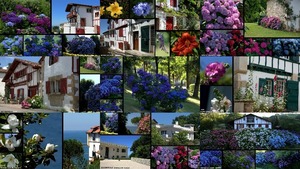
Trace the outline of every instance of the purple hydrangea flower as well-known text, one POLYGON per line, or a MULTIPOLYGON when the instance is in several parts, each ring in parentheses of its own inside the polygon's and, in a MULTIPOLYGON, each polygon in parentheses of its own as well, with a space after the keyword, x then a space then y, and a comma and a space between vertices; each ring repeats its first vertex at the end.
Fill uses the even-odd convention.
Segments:
POLYGON ((151 11, 151 8, 149 3, 145 2, 142 2, 134 6, 132 10, 133 10, 134 14, 136 14, 138 16, 144 16, 144 17, 148 15, 151 11))
POLYGON ((13 27, 15 24, 11 22, 7 22, 6 25, 6 26, 10 27, 13 27))

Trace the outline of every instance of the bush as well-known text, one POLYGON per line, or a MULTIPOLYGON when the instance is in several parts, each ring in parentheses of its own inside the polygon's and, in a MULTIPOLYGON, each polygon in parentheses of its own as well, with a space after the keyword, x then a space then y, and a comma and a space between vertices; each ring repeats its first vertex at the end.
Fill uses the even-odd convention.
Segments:
POLYGON ((41 108, 43 104, 43 98, 40 96, 36 95, 34 96, 30 99, 31 107, 32 108, 41 108))
POLYGON ((281 29, 282 25, 282 24, 281 20, 277 17, 267 17, 267 16, 263 18, 262 19, 260 22, 263 27, 269 28, 277 30, 281 29))
POLYGON ((74 54, 94 54, 94 50, 96 46, 96 44, 93 40, 93 39, 86 37, 80 36, 82 37, 77 37, 71 40, 68 45, 67 48, 69 51, 70 52, 74 54))
POLYGON ((131 87, 132 92, 135 97, 139 100, 141 106, 141 110, 150 110, 153 112, 157 111, 157 110, 169 112, 173 112, 177 110, 182 108, 184 106, 180 103, 183 102, 187 99, 188 95, 187 90, 178 88, 172 89, 170 84, 168 78, 164 76, 159 74, 153 75, 142 70, 138 70, 138 77, 130 76, 127 81, 128 86, 131 87))

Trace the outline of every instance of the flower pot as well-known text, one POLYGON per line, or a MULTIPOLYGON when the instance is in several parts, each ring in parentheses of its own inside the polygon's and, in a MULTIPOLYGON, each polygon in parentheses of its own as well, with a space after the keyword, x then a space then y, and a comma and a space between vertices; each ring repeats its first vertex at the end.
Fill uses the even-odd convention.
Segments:
POLYGON ((244 112, 253 112, 253 109, 254 101, 244 101, 244 112))
POLYGON ((234 112, 244 112, 244 102, 243 101, 239 101, 235 100, 234 103, 234 112))

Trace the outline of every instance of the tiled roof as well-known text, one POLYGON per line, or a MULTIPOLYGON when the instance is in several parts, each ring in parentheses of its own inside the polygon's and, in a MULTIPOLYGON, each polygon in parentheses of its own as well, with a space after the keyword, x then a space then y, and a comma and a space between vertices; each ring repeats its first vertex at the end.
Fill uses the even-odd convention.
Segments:
POLYGON ((30 61, 17 58, 14 59, 14 60, 7 71, 7 72, 5 76, 2 81, 3 82, 8 79, 9 79, 9 78, 19 64, 21 63, 25 65, 29 65, 36 69, 42 68, 41 67, 41 65, 39 63, 33 62, 30 61))
POLYGON ((100 126, 93 126, 95 127, 91 127, 91 129, 90 129, 85 133, 100 133, 100 126))

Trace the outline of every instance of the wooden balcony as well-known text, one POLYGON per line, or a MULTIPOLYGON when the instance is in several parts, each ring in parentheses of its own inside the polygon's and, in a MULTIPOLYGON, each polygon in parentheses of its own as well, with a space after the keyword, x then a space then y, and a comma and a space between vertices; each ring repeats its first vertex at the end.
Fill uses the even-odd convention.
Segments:
POLYGON ((67 16, 67 18, 72 18, 77 17, 77 12, 75 11, 70 11, 70 12, 67 16))

